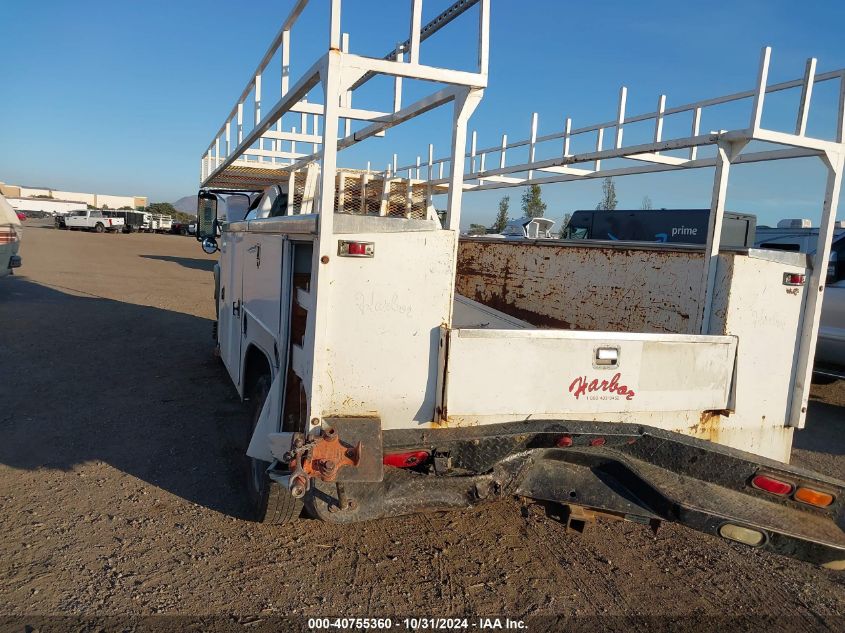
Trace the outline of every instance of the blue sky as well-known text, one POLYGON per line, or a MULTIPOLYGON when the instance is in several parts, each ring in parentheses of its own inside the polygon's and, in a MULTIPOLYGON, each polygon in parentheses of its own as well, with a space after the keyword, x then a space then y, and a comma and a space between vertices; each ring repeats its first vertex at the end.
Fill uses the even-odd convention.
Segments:
MULTIPOLYGON (((0 181, 65 189, 149 196, 152 201, 172 201, 197 190, 200 155, 228 113, 293 2, 289 0, 252 0, 246 5, 219 0, 123 2, 82 0, 7 3, 0 45, 0 71, 4 85, 0 108, 0 181)), ((620 85, 628 86, 628 113, 654 110, 658 94, 667 93, 667 107, 750 88, 754 83, 761 46, 773 46, 770 82, 799 77, 807 57, 817 56, 819 72, 845 67, 845 3, 833 1, 779 2, 627 2, 575 3, 553 0, 492 0, 490 83, 483 102, 470 123, 483 147, 498 143, 503 131, 512 139, 527 137, 532 110, 539 113, 540 134, 561 130, 565 115, 577 126, 613 119, 620 85)), ((727 207, 757 214, 761 224, 785 217, 819 217, 825 173, 816 159, 735 168, 727 207)), ((449 114, 444 110, 341 154, 341 164, 360 167, 368 159, 383 168, 397 151, 400 163, 409 164, 433 142, 438 154, 445 154, 449 136, 449 114)), ((406 36, 408 17, 406 1, 345 0, 343 29, 351 33, 351 51, 380 56, 406 36)), ((621 208, 637 208, 646 194, 657 208, 709 206, 712 170, 697 171, 616 179, 621 208)), ((474 53, 474 17, 465 16, 423 45, 422 62, 470 67, 474 53)), ((294 78, 325 49, 325 15, 320 5, 309 8, 293 32, 294 78)), ((549 218, 557 219, 574 209, 594 207, 600 196, 600 181, 544 186, 549 218)), ((480 192, 465 196, 463 223, 492 221, 498 199, 508 193, 517 208, 521 189, 480 192)), ((810 122, 810 130, 829 137, 835 113, 834 86, 818 87, 810 122)), ((763 123, 788 130, 793 118, 798 93, 771 101, 772 113, 763 123)), ((388 83, 374 81, 353 105, 387 109, 388 83)), ((703 118, 702 129, 742 127, 745 118, 728 109, 703 118)), ((426 0, 425 20, 448 4, 447 0, 426 0)), ((272 94, 272 82, 265 79, 265 95, 272 94)), ((626 139, 649 132, 629 130, 626 139)), ((409 99, 420 87, 407 86, 409 99)))

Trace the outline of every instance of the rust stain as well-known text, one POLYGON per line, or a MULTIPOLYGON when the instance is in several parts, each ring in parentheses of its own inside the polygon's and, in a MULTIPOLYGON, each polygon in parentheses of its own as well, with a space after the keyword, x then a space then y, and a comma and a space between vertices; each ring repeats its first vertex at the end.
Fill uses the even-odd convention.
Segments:
POLYGON ((718 443, 721 426, 721 419, 730 415, 730 411, 724 410, 706 410, 701 413, 699 422, 689 428, 689 434, 699 438, 704 439, 718 443))
POLYGON ((695 254, 660 250, 583 246, 545 242, 461 240, 459 244, 456 281, 456 291, 481 303, 526 321, 537 327, 590 330, 657 332, 685 332, 688 328, 690 309, 698 302, 691 276, 696 269, 695 254))
POLYGON ((466 418, 459 416, 448 416, 444 418, 438 418, 431 421, 431 429, 461 428, 477 426, 478 422, 469 422, 466 418))

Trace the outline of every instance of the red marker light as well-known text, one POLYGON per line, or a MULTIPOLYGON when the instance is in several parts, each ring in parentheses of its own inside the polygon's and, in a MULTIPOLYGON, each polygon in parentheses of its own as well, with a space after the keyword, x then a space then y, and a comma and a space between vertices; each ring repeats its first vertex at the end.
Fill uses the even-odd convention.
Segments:
POLYGON ((784 273, 783 278, 783 284, 790 286, 800 286, 804 285, 806 279, 806 275, 801 273, 784 273))
POLYGON ((363 257, 370 258, 374 257, 374 243, 370 242, 359 242, 342 240, 338 242, 338 255, 342 257, 363 257))
POLYGON ((568 447, 572 446, 573 442, 573 438, 567 435, 559 437, 556 443, 556 447, 568 447))
POLYGON ((595 438, 590 441, 590 446, 603 446, 606 442, 605 438, 599 437, 600 438, 595 438))
POLYGON ((423 450, 400 453, 386 454, 383 458, 383 464, 401 468, 408 468, 416 466, 426 462, 429 458, 429 452, 423 450))
POLYGON ((791 484, 763 475, 757 475, 752 480, 752 486, 759 489, 779 496, 783 496, 787 495, 792 491, 793 487, 791 484))

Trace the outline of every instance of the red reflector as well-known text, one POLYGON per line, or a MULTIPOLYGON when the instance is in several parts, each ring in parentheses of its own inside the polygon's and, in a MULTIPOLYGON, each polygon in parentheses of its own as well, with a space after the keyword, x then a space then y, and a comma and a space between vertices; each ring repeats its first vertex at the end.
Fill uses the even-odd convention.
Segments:
POLYGON ((414 467, 427 461, 429 457, 429 452, 422 450, 384 455, 383 462, 386 465, 402 468, 414 467))
POLYGON ((606 442, 605 438, 598 437, 600 438, 595 438, 590 441, 590 446, 601 446, 605 444, 606 442))
POLYGON ((353 243, 355 242, 349 244, 349 255, 362 255, 366 254, 365 244, 359 243, 353 243))
POLYGON ((786 285, 797 286, 804 285, 806 277, 805 274, 797 273, 784 273, 783 280, 783 284, 786 285))
POLYGON ((573 439, 569 436, 561 436, 556 442, 556 446, 561 447, 570 447, 573 443, 573 439))
POLYGON ((770 493, 781 496, 788 495, 792 490, 792 485, 763 475, 757 475, 752 480, 752 486, 770 493))

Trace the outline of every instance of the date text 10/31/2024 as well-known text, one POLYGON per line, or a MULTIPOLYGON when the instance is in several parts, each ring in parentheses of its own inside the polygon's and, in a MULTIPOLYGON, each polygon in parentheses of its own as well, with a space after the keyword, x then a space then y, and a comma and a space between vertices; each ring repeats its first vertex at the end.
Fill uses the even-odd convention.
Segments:
POLYGON ((309 618, 307 625, 308 629, 315 630, 391 630, 395 628, 410 630, 467 630, 471 629, 486 630, 525 630, 526 626, 523 620, 497 617, 485 618, 446 618, 424 617, 416 618, 412 617, 399 620, 394 622, 391 618, 309 618))

